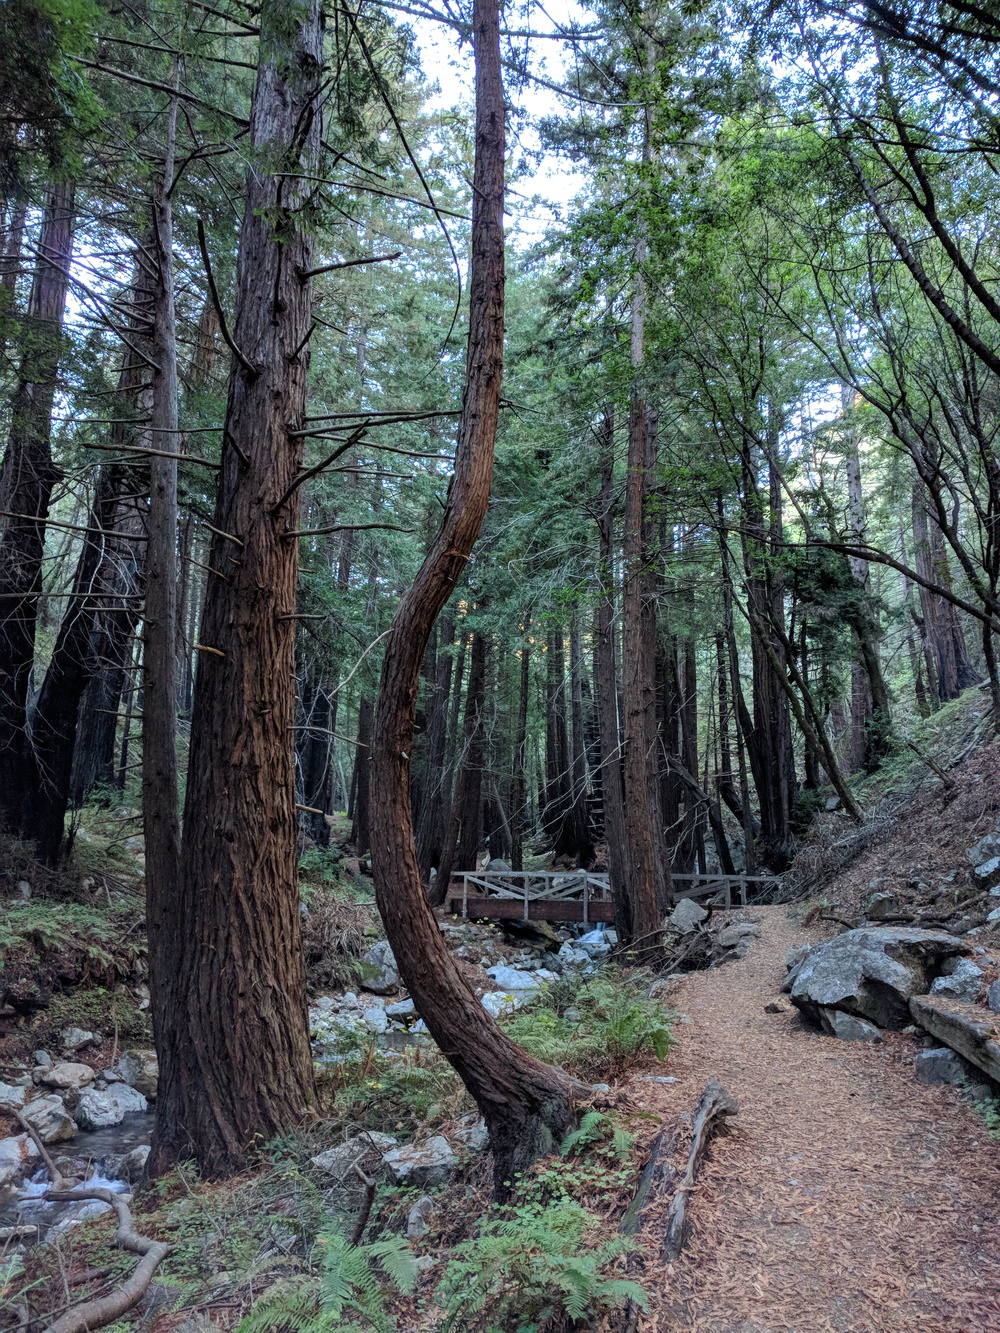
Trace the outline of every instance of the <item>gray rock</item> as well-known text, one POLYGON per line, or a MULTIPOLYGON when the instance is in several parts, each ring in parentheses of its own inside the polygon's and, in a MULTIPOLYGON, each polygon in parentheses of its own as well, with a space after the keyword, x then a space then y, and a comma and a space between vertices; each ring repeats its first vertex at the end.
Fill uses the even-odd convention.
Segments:
POLYGON ((29 1135, 25 1133, 17 1136, 0 1140, 0 1186, 13 1186, 21 1183, 34 1169, 39 1156, 38 1149, 29 1135))
POLYGON ((879 920, 898 915, 900 908, 899 898, 891 892, 876 892, 869 895, 864 904, 864 915, 871 920, 879 920))
POLYGON ((373 1031, 377 1033, 382 1033, 388 1030, 389 1020, 386 1015, 386 1010, 380 1006, 373 1005, 363 1011, 362 1017, 366 1025, 373 1031))
POLYGON ((562 944, 556 955, 557 963, 564 968, 575 969, 587 964, 591 961, 589 953, 584 949, 579 948, 568 940, 562 944))
POLYGON ((361 962, 362 978, 362 988, 376 994, 388 994, 397 989, 400 983, 398 968, 388 941, 383 940, 372 946, 363 956, 361 962))
POLYGON ((158 1064, 156 1052, 152 1049, 139 1049, 123 1054, 114 1069, 120 1080, 138 1090, 149 1101, 156 1101, 158 1081, 158 1064))
POLYGON ((794 946, 787 950, 784 959, 784 963, 787 970, 791 971, 801 965, 809 956, 814 946, 803 944, 804 945, 794 946))
POLYGON ((923 1084, 963 1084, 967 1075, 967 1066, 958 1054, 945 1045, 921 1051, 916 1055, 914 1063, 917 1081, 923 1084))
POLYGON ((408 1214, 407 1223, 407 1237, 412 1240, 419 1240, 430 1230, 431 1220, 436 1209, 435 1201, 428 1196, 423 1196, 413 1204, 408 1214))
POLYGON ((77 1131, 77 1125, 69 1114, 61 1097, 54 1093, 34 1100, 25 1107, 22 1113, 25 1120, 33 1126, 45 1144, 64 1142, 75 1138, 77 1131))
POLYGON ((397 1144, 398 1140, 391 1136, 372 1131, 366 1131, 345 1142, 323 1151, 310 1159, 312 1165, 342 1183, 353 1171, 354 1166, 362 1164, 366 1158, 383 1153, 397 1144))
POLYGON ((576 947, 585 951, 593 959, 601 959, 607 957, 612 947, 602 929, 595 929, 584 934, 575 941, 576 947))
POLYGON ((53 1063, 51 1055, 46 1050, 37 1050, 34 1054, 35 1065, 42 1067, 50 1067, 53 1063))
POLYGON ((956 961, 953 966, 945 965, 944 974, 934 980, 930 988, 930 994, 949 996, 964 1001, 972 1001, 977 998, 984 972, 969 959, 963 958, 956 961))
POLYGON ((87 1087, 81 1095, 74 1116, 82 1129, 95 1130, 121 1124, 126 1114, 147 1111, 147 1099, 139 1092, 125 1083, 114 1085, 103 1091, 87 1087))
POLYGON ((39 1079, 40 1083, 52 1088, 76 1091, 88 1086, 95 1078, 95 1070, 87 1064, 71 1062, 59 1062, 44 1069, 39 1079))
POLYGON ((384 1012, 390 1019, 404 1019, 415 1015, 415 1006, 412 999, 406 999, 386 1005, 384 1012))
POLYGON ((66 1052, 72 1053, 88 1045, 99 1045, 102 1039, 100 1034, 74 1027, 64 1031, 61 1041, 61 1048, 66 1052))
POLYGON ((26 900, 31 898, 32 894, 32 887, 29 881, 21 880, 17 884, 17 889, 21 898, 26 900))
POLYGON ((669 918, 669 925, 674 929, 682 933, 689 933, 708 918, 708 912, 692 899, 681 899, 674 908, 669 918))
POLYGON ((451 1178, 455 1165, 455 1158, 451 1146, 443 1136, 435 1136, 422 1143, 393 1148, 384 1154, 382 1160, 388 1170, 392 1184, 428 1188, 447 1184, 451 1178))
POLYGON ((994 1012, 1000 1012, 1000 980, 993 982, 987 993, 987 1003, 989 1008, 994 1012))
POLYGON ((737 948, 746 940, 758 937, 760 933, 759 928, 751 923, 737 923, 724 927, 716 937, 719 945, 724 948, 737 948))
POLYGON ((0 1082, 0 1109, 23 1109, 27 1090, 23 1087, 12 1085, 4 1082, 0 1082))
POLYGON ((1000 921, 1000 907, 998 907, 989 912, 986 918, 987 922, 995 922, 1000 921))
POLYGON ((995 858, 1000 857, 1000 830, 995 830, 985 836, 967 850, 966 856, 973 867, 977 867, 995 858))
POLYGON ((882 1034, 878 1027, 867 1020, 837 1009, 821 1007, 819 1011, 821 1023, 825 1031, 841 1040, 873 1042, 882 1040, 882 1034))
POLYGON ((992 856, 987 860, 975 866, 973 870, 973 876, 980 889, 992 890, 1000 884, 1000 856, 992 856))
POLYGON ((910 996, 925 993, 946 960, 967 951, 953 935, 907 927, 868 927, 849 931, 814 949, 799 969, 789 989, 792 1001, 816 1022, 821 1021, 820 1008, 836 1008, 869 1019, 882 1028, 901 1029, 911 1021, 908 1005, 910 996))
POLYGON ((480 1119, 469 1125, 463 1126, 453 1131, 452 1137, 465 1147, 474 1152, 482 1152, 488 1145, 489 1137, 485 1121, 480 1119))
POLYGON ((501 858, 496 857, 490 860, 485 868, 485 872, 510 872, 512 867, 501 858))

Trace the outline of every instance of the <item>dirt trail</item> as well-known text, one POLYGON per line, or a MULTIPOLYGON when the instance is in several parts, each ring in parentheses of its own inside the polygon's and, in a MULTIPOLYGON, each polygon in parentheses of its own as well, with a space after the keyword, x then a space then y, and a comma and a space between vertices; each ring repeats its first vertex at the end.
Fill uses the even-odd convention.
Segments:
POLYGON ((684 978, 671 999, 686 1018, 664 1072, 679 1077, 676 1085, 634 1080, 630 1090, 645 1109, 667 1117, 691 1108, 708 1078, 715 1075, 741 1104, 728 1135, 716 1139, 691 1206, 692 1230, 686 1249, 676 1264, 658 1263, 664 1209, 649 1205, 642 1237, 649 1251, 644 1282, 655 1309, 639 1326, 644 1330, 695 1330, 699 1333, 967 1333, 1000 1330, 1000 1150, 952 1088, 919 1086, 912 1075, 915 1040, 895 1033, 880 1044, 846 1043, 814 1033, 789 1014, 767 1014, 764 1007, 779 994, 787 948, 817 938, 791 920, 785 907, 749 910, 763 932, 743 960, 684 978))

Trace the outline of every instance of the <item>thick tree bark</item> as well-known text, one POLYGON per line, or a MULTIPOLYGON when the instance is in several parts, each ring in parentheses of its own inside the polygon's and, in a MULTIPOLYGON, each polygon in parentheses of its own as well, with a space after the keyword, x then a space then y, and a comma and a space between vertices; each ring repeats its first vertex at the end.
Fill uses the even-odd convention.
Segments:
POLYGON ((431 866, 439 864, 443 834, 446 741, 447 737, 448 709, 454 661, 455 615, 446 610, 441 620, 433 690, 429 708, 427 774, 417 836, 418 856, 423 883, 429 884, 431 866))
POLYGON ((49 502, 57 474, 51 455, 51 417, 61 351, 61 338, 74 230, 74 185, 60 181, 49 193, 42 221, 35 273, 23 329, 25 342, 19 370, 19 382, 13 398, 9 439, 0 474, 0 830, 21 837, 29 814, 32 786, 23 779, 32 766, 27 721, 29 685, 33 665, 39 599, 42 589, 42 561, 49 502))
POLYGON ((440 531, 412 586, 400 601, 386 648, 376 711, 372 764, 372 863, 378 905, 404 981, 435 1040, 456 1069, 485 1117, 493 1150, 495 1190, 505 1196, 516 1174, 554 1143, 572 1124, 574 1084, 563 1073, 530 1057, 513 1044, 479 1002, 448 949, 422 893, 409 800, 409 774, 420 663, 434 620, 456 587, 484 519, 489 497, 502 374, 504 293, 503 183, 504 155, 504 105, 500 72, 499 21, 496 0, 475 0, 472 35, 476 54, 476 128, 467 381, 459 424, 454 473, 440 531))
POLYGON ((234 341, 240 352, 231 369, 214 537, 207 564, 223 573, 207 578, 195 693, 179 884, 169 922, 153 919, 154 929, 169 928, 169 939, 149 941, 165 972, 153 1017, 161 1082, 149 1169, 158 1174, 182 1158, 194 1157, 205 1177, 220 1178, 244 1169, 257 1147, 298 1121, 315 1106, 301 943, 297 876, 294 753, 294 649, 298 545, 285 534, 298 527, 297 479, 302 461, 311 300, 308 272, 314 263, 310 228, 301 218, 320 146, 323 33, 319 0, 292 11, 280 0, 265 0, 259 12, 260 46, 248 146, 255 159, 250 169, 238 260, 234 341))

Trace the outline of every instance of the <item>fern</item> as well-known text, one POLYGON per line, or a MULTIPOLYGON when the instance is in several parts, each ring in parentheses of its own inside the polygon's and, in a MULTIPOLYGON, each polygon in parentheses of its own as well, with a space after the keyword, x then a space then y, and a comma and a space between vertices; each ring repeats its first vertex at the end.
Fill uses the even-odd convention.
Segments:
POLYGON ((634 1142, 634 1137, 611 1115, 591 1108, 584 1113, 578 1128, 570 1133, 563 1141, 561 1151, 565 1157, 597 1144, 609 1145, 614 1154, 620 1158, 625 1157, 629 1152, 634 1142))
POLYGON ((417 1272, 415 1261, 407 1241, 400 1235, 353 1248, 340 1232, 327 1228, 316 1239, 324 1254, 319 1276, 296 1283, 277 1282, 237 1327, 236 1333, 359 1333, 395 1333, 396 1324, 386 1310, 386 1287, 392 1287, 405 1293, 413 1290, 417 1272))
POLYGON ((586 1249, 585 1233, 592 1228, 592 1216, 577 1204, 565 1202, 545 1208, 535 1204, 522 1206, 510 1217, 488 1219, 477 1238, 457 1247, 436 1295, 447 1311, 438 1333, 500 1333, 533 1327, 539 1322, 560 1314, 575 1321, 620 1306, 630 1299, 645 1311, 648 1301, 638 1284, 605 1276, 604 1270, 630 1248, 630 1241, 618 1236, 597 1249, 586 1249))

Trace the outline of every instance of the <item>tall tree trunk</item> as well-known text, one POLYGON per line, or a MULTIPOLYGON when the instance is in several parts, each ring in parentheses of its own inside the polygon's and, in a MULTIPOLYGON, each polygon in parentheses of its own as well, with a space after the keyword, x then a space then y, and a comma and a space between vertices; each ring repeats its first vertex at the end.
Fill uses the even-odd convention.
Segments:
MULTIPOLYGON (((177 573, 178 470, 176 457, 151 456, 143 648, 142 809, 146 874, 146 908, 151 1006, 154 1034, 172 1027, 168 985, 176 959, 175 906, 180 859, 180 822, 176 733, 177 701, 178 578, 177 573)), ((154 274, 152 348, 152 435, 155 448, 166 454, 178 454, 178 376, 174 285, 172 204, 170 194, 173 181, 178 98, 174 95, 169 103, 165 153, 160 187, 152 203, 154 274)), ((179 66, 174 62, 174 88, 179 84, 179 66)))
POLYGON ((615 920, 621 942, 635 945, 638 958, 656 958, 662 937, 662 914, 671 896, 669 868, 659 851, 657 833, 662 826, 659 808, 655 753, 656 713, 655 665, 656 611, 649 500, 653 482, 654 446, 640 380, 644 350, 646 244, 644 240, 637 245, 632 311, 631 359, 635 380, 630 403, 623 545, 622 681, 623 685, 623 772, 628 874, 615 901, 615 920))
POLYGON ((455 859, 459 870, 471 871, 477 869, 482 826, 482 797, 485 744, 484 712, 487 657, 487 639, 480 631, 474 631, 472 641, 465 713, 462 770, 457 789, 456 806, 459 816, 459 832, 455 859))
MULTIPOLYGON (((941 703, 955 698, 965 689, 978 682, 978 676, 970 662, 957 610, 952 603, 919 584, 919 593, 924 631, 935 669, 937 698, 941 703)), ((923 578, 944 587, 951 587, 951 576, 948 566, 943 537, 931 511, 929 515, 927 496, 923 481, 914 482, 912 494, 912 516, 916 572, 923 578)))
POLYGON ((489 497, 502 374, 504 295, 503 181, 504 161, 504 102, 500 71, 499 20, 496 0, 474 0, 473 39, 476 58, 476 125, 467 375, 453 475, 440 531, 414 582, 399 604, 387 643, 376 710, 372 768, 373 868, 377 901, 402 977, 435 1040, 457 1071, 486 1119, 493 1154, 495 1191, 505 1197, 516 1175, 563 1134, 572 1123, 574 1084, 565 1074, 532 1058, 512 1043, 482 1006, 449 951, 422 893, 409 801, 409 773, 420 662, 435 619, 457 585, 485 516, 489 497))
POLYGON ((242 354, 232 362, 213 543, 207 564, 223 574, 208 577, 200 637, 179 882, 169 923, 169 939, 149 942, 165 973, 155 1026, 161 1077, 150 1169, 160 1173, 181 1158, 195 1157, 204 1176, 217 1179, 244 1170, 256 1148, 301 1119, 315 1104, 301 944, 297 877, 294 753, 294 649, 298 544, 285 534, 299 526, 296 482, 302 460, 311 301, 308 273, 314 263, 311 228, 300 219, 318 159, 323 48, 321 7, 313 0, 292 12, 279 0, 264 0, 259 13, 260 45, 248 145, 257 163, 250 168, 238 260, 234 341, 242 354))
POLYGON ((571 729, 572 741, 571 768, 571 803, 568 822, 578 864, 583 868, 592 867, 594 859, 594 847, 588 820, 588 789, 583 698, 584 671, 578 612, 574 607, 570 627, 571 729))
POLYGON ((24 348, 11 409, 10 435, 0 474, 0 830, 19 837, 23 833, 31 799, 31 785, 23 780, 32 767, 27 721, 29 683, 33 665, 45 532, 50 497, 57 475, 51 456, 51 417, 62 345, 62 332, 74 228, 74 185, 62 181, 50 189, 42 221, 36 265, 27 313, 23 323, 24 348))
POLYGON ((369 851, 371 843, 370 824, 370 774, 372 731, 374 711, 373 701, 367 693, 362 693, 359 702, 358 724, 354 782, 355 792, 351 836, 351 842, 358 856, 363 856, 369 851))
POLYGON ((614 512, 616 500, 614 480, 614 409, 608 406, 604 413, 600 437, 602 458, 601 485, 599 512, 600 572, 603 588, 598 604, 594 654, 594 685, 600 733, 602 800, 605 838, 607 842, 609 875, 614 900, 631 900, 627 881, 630 869, 627 845, 618 702, 618 673, 615 619, 614 538, 614 512))
POLYGON ((525 613, 523 630, 525 637, 520 652, 518 714, 514 745, 511 793, 511 865, 513 870, 520 871, 523 867, 523 842, 526 817, 526 765, 527 725, 529 700, 531 645, 529 637, 530 625, 530 613, 525 613))

